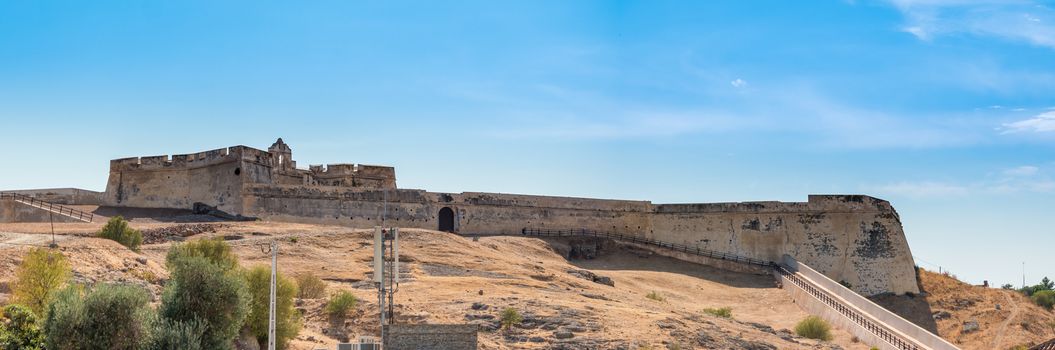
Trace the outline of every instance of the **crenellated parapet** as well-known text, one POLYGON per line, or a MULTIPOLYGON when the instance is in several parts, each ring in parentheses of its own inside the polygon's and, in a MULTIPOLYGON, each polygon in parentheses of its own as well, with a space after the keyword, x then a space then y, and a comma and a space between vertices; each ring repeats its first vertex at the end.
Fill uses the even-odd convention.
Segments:
POLYGON ((358 164, 329 164, 327 165, 310 165, 307 174, 310 178, 309 183, 313 185, 345 187, 359 187, 396 189, 396 184, 395 171, 395 167, 358 164))
POLYGON ((176 170, 205 167, 232 162, 246 161, 266 166, 272 166, 274 162, 273 158, 268 152, 244 146, 234 146, 223 148, 188 154, 133 157, 110 160, 111 171, 135 171, 158 170, 176 170))

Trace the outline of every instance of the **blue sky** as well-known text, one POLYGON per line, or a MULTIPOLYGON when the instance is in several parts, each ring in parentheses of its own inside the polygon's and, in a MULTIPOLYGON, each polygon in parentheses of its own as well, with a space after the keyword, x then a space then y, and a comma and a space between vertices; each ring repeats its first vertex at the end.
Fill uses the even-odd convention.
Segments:
POLYGON ((1037 1, 901 0, 893 1, 639 1, 558 1, 422 3, 325 1, 295 2, 215 1, 6 1, 0 5, 0 145, 5 151, 0 188, 77 187, 102 190, 109 158, 184 153, 241 144, 265 149, 279 136, 291 144, 299 164, 354 162, 397 166, 400 187, 445 191, 485 191, 650 200, 658 203, 767 200, 804 201, 810 193, 864 193, 890 200, 900 212, 912 250, 923 267, 943 266, 969 282, 1020 283, 1023 262, 1030 283, 1055 273, 1050 261, 1055 241, 1055 152, 1055 4, 1037 1))

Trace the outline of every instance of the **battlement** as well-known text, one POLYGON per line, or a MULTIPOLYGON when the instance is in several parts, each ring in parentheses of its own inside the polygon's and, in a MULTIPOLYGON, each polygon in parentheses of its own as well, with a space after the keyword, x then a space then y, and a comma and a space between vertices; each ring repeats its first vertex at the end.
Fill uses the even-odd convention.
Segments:
POLYGON ((308 170, 315 176, 321 178, 325 177, 346 176, 350 175, 367 177, 390 178, 394 178, 395 174, 395 167, 345 163, 336 163, 338 164, 316 165, 310 165, 308 170))
POLYGON ((163 170, 179 168, 194 168, 230 162, 241 160, 242 151, 248 148, 243 146, 236 146, 234 147, 217 149, 190 154, 165 155, 155 156, 131 157, 111 160, 110 165, 112 171, 116 170, 120 171, 147 170, 163 170))
POLYGON ((311 184, 326 186, 355 187, 390 188, 395 188, 395 167, 358 164, 342 163, 337 164, 319 165, 310 165, 307 174, 311 180, 311 184))

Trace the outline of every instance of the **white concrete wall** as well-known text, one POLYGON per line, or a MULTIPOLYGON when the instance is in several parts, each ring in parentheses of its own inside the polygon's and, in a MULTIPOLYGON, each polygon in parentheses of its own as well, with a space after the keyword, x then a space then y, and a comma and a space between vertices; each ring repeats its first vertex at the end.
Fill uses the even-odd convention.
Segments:
POLYGON ((818 289, 837 303, 842 310, 833 307, 818 299, 781 274, 775 274, 785 289, 802 309, 810 313, 819 316, 839 328, 850 332, 867 344, 886 350, 902 349, 879 337, 875 331, 868 329, 862 325, 868 323, 846 316, 850 314, 862 316, 873 324, 881 325, 883 329, 897 335, 902 339, 910 340, 922 349, 945 350, 959 350, 956 346, 874 303, 806 265, 789 256, 784 256, 782 263, 787 269, 809 285, 818 289))

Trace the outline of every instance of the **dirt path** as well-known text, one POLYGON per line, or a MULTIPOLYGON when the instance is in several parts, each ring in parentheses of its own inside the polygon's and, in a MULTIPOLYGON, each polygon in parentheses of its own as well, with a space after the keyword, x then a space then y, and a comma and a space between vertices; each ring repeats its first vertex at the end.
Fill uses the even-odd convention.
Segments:
POLYGON ((992 348, 997 349, 1003 348, 1002 344, 1005 332, 1007 328, 1011 323, 1019 314, 1019 308, 1007 293, 1002 293, 1007 301, 1006 305, 1010 305, 1012 308, 1011 314, 1008 317, 1001 325, 996 335, 992 344, 992 348))
MULTIPOLYGON (((52 242, 52 236, 43 234, 30 234, 6 232, 0 232, 0 243, 7 243, 1 245, 6 247, 21 245, 29 245, 46 246, 52 242)), ((55 235, 55 241, 62 241, 68 239, 69 237, 65 235, 55 235)))

